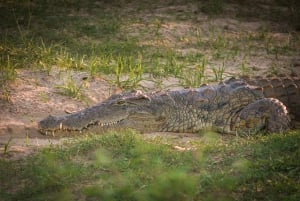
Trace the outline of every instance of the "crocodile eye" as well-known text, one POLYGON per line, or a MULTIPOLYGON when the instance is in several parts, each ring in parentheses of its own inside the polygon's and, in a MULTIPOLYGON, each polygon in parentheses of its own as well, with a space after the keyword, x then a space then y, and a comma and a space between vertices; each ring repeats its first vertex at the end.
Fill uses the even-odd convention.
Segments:
POLYGON ((118 105, 124 105, 125 103, 125 101, 123 100, 119 100, 115 103, 118 105))

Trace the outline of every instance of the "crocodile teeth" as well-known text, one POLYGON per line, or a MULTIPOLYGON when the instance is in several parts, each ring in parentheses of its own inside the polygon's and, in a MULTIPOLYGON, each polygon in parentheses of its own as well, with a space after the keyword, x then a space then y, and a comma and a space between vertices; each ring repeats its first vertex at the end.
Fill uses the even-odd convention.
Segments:
POLYGON ((109 122, 103 122, 105 123, 98 122, 98 125, 103 126, 111 126, 119 123, 123 120, 117 120, 119 121, 109 122))

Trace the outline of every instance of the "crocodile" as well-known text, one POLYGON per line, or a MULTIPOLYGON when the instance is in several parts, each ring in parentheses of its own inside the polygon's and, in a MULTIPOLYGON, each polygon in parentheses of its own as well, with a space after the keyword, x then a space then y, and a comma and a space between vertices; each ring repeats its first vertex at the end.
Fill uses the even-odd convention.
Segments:
POLYGON ((255 77, 233 78, 223 81, 218 84, 203 85, 198 88, 193 88, 178 90, 170 90, 144 93, 140 91, 132 91, 113 95, 106 100, 93 106, 87 108, 74 113, 57 116, 50 115, 38 123, 39 131, 43 134, 51 134, 73 132, 77 133, 86 132, 98 132, 109 129, 118 129, 129 128, 144 132, 198 132, 204 129, 213 129, 222 133, 245 134, 250 134, 263 131, 268 132, 281 132, 290 129, 293 121, 300 119, 300 78, 297 76, 287 76, 283 77, 255 77))

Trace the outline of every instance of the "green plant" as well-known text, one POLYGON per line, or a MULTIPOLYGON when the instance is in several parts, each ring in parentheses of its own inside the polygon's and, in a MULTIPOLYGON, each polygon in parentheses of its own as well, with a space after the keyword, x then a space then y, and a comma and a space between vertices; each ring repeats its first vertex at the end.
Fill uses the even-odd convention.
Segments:
POLYGON ((6 84, 2 84, 2 89, 0 93, 0 100, 2 100, 6 102, 11 102, 11 95, 9 90, 6 84))
POLYGON ((115 64, 117 63, 116 61, 118 57, 113 56, 111 53, 106 52, 101 54, 97 54, 93 52, 92 52, 90 56, 86 59, 86 65, 91 76, 94 76, 100 73, 111 74, 111 73, 115 73, 115 64))
POLYGON ((183 64, 180 63, 176 57, 177 57, 176 52, 172 51, 173 50, 168 50, 166 56, 166 64, 164 65, 165 71, 166 72, 169 74, 174 75, 176 77, 177 77, 181 74, 184 67, 183 64))
POLYGON ((139 55, 139 56, 134 66, 130 66, 129 72, 129 76, 128 81, 132 83, 130 87, 131 88, 137 88, 139 83, 142 79, 143 70, 142 61, 142 55, 139 55))
POLYGON ((195 33, 194 32, 196 39, 196 45, 200 47, 203 47, 205 42, 204 41, 203 37, 205 36, 203 34, 201 28, 196 28, 195 33))
POLYGON ((198 87, 206 81, 205 73, 207 62, 206 58, 203 58, 200 64, 196 64, 193 68, 187 69, 187 71, 183 73, 182 72, 182 77, 180 77, 180 84, 186 87, 198 87))
POLYGON ((47 93, 43 92, 40 92, 39 95, 40 99, 41 97, 42 102, 46 103, 49 98, 48 97, 47 93))
POLYGON ((218 68, 213 67, 212 69, 215 77, 215 81, 219 81, 223 80, 223 75, 225 70, 224 61, 223 61, 222 65, 218 66, 218 68))
POLYGON ((272 63, 271 66, 271 74, 274 75, 278 75, 279 73, 279 67, 276 63, 272 63))
POLYGON ((210 46, 211 44, 211 48, 214 49, 219 50, 226 49, 228 46, 228 39, 227 41, 223 34, 225 33, 222 33, 218 34, 216 38, 214 37, 209 40, 212 40, 210 46))
POLYGON ((55 59, 56 59, 55 64, 60 67, 70 69, 82 70, 87 68, 86 55, 82 55, 78 54, 73 55, 64 48, 61 48, 60 51, 56 52, 55 59))
POLYGON ((122 57, 118 57, 117 63, 114 69, 115 71, 116 81, 114 82, 118 85, 116 86, 121 86, 121 76, 124 70, 124 63, 122 59, 122 57))
POLYGON ((240 67, 242 76, 246 76, 250 74, 248 73, 251 73, 251 69, 246 65, 246 61, 244 58, 243 60, 240 67))
POLYGON ((59 89, 61 89, 63 94, 69 96, 73 98, 77 98, 82 99, 83 97, 82 93, 81 92, 82 88, 86 85, 86 81, 82 81, 79 85, 74 81, 70 75, 69 75, 66 81, 63 85, 56 85, 55 87, 59 89))
POLYGON ((38 65, 40 69, 41 66, 43 70, 44 68, 48 74, 48 76, 50 72, 53 64, 54 64, 54 47, 55 46, 51 45, 48 47, 44 42, 42 38, 41 40, 41 45, 37 46, 36 49, 37 54, 36 61, 36 65, 38 65))
POLYGON ((27 129, 26 131, 25 135, 26 133, 26 137, 25 142, 26 146, 29 146, 30 143, 29 132, 27 129))
POLYGON ((8 81, 11 80, 15 80, 16 76, 17 76, 16 69, 15 65, 12 62, 9 55, 8 54, 5 58, 4 54, 0 59, 0 84, 3 85, 8 81))
POLYGON ((154 28, 154 35, 157 39, 158 38, 161 36, 160 31, 160 30, 162 26, 162 21, 160 19, 156 18, 157 19, 153 20, 154 28))
POLYGON ((115 69, 115 73, 116 79, 114 82, 118 87, 125 88, 137 88, 138 84, 142 79, 143 68, 142 63, 142 57, 140 54, 137 60, 138 61, 133 61, 132 57, 124 57, 120 56, 117 58, 117 62, 114 68, 115 69))
POLYGON ((266 37, 264 40, 264 47, 267 53, 270 54, 272 49, 272 45, 273 46, 271 39, 272 40, 270 37, 266 37))
POLYGON ((11 145, 12 137, 11 135, 10 137, 6 143, 4 145, 4 149, 3 153, 6 154, 8 153, 9 146, 11 145))
POLYGON ((93 76, 95 76, 98 72, 101 65, 101 60, 95 56, 91 56, 93 57, 91 58, 90 59, 87 65, 88 65, 90 75, 93 76))

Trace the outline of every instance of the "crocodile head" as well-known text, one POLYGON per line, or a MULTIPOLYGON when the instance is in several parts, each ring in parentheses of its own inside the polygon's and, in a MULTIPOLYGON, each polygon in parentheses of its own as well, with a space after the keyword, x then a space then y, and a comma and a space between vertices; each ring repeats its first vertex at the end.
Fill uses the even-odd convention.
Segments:
POLYGON ((135 130, 146 131, 155 131, 159 129, 165 121, 164 113, 162 111, 159 104, 153 104, 153 100, 139 92, 132 92, 119 95, 115 95, 103 102, 97 105, 80 111, 75 113, 59 116, 49 116, 38 123, 39 131, 44 134, 53 133, 80 132, 84 131, 95 132, 108 129, 129 128, 134 128, 135 130))

